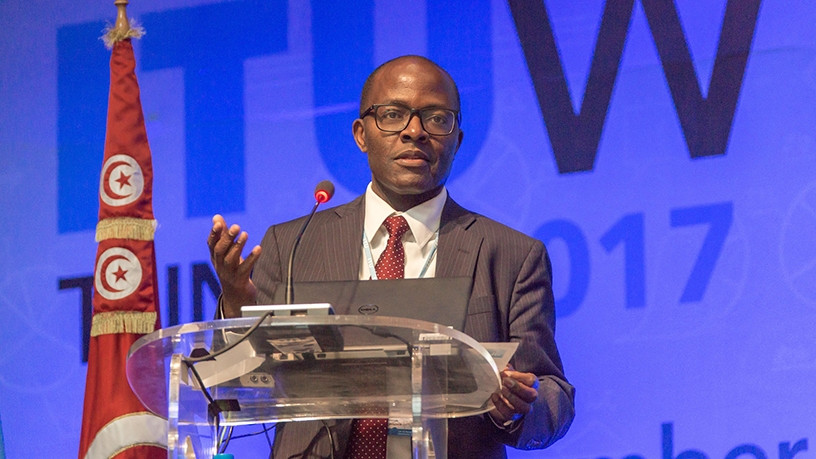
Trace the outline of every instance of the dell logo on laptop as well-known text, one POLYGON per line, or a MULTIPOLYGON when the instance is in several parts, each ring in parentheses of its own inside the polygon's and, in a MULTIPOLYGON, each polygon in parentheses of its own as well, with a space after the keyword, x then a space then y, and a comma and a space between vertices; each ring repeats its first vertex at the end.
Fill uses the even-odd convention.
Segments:
POLYGON ((379 309, 379 306, 375 304, 363 304, 358 308, 358 312, 363 315, 369 315, 377 313, 379 309))

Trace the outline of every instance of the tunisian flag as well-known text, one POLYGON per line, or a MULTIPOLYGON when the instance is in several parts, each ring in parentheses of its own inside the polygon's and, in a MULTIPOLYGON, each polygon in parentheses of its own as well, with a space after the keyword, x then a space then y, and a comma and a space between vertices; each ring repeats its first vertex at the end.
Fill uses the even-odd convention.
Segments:
POLYGON ((98 244, 94 280, 93 312, 79 458, 167 458, 167 421, 148 412, 130 389, 126 376, 126 359, 130 346, 140 337, 159 327, 156 267, 153 237, 156 225, 152 207, 152 167, 135 70, 135 61, 130 37, 141 36, 141 30, 137 28, 124 31, 112 39, 111 76, 104 156, 99 189, 100 209, 96 237, 98 244))

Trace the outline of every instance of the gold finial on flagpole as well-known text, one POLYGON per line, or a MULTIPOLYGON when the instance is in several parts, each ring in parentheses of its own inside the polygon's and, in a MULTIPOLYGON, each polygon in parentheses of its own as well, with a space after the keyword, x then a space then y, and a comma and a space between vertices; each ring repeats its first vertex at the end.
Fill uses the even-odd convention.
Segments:
POLYGON ((144 30, 132 21, 128 19, 126 10, 129 0, 115 0, 114 3, 117 9, 117 17, 114 25, 106 28, 104 36, 102 38, 108 48, 112 48, 116 42, 132 38, 139 38, 144 34, 144 30))
POLYGON ((130 26, 127 16, 126 8, 128 4, 128 0, 115 0, 114 3, 117 9, 117 14, 116 21, 114 27, 120 33, 126 33, 130 26))

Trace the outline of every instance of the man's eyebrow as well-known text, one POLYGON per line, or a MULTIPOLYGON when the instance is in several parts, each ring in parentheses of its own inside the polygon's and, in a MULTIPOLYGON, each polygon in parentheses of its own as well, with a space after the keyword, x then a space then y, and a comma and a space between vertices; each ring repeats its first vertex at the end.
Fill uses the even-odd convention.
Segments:
POLYGON ((407 107, 411 106, 404 101, 400 100, 390 100, 378 105, 399 105, 407 107))
POLYGON ((420 109, 418 110, 427 109, 439 109, 456 110, 441 104, 432 104, 420 107, 413 107, 409 104, 403 101, 399 100, 392 100, 376 105, 397 105, 412 109, 420 109))

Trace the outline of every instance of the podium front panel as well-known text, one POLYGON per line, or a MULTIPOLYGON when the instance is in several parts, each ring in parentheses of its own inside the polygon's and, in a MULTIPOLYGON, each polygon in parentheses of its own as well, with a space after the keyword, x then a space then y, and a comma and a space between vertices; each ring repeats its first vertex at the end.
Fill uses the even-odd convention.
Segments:
POLYGON ((420 350, 422 357, 421 416, 428 418, 447 418, 480 414, 490 409, 490 395, 501 387, 498 371, 492 358, 482 346, 470 337, 451 328, 423 321, 390 317, 326 316, 268 318, 241 342, 242 337, 257 322, 253 317, 187 324, 157 331, 138 340, 131 349, 128 361, 128 378, 135 393, 150 411, 168 418, 167 384, 172 356, 178 355, 186 371, 178 381, 178 423, 208 423, 208 412, 202 413, 202 396, 214 400, 207 409, 219 412, 221 425, 232 425, 317 419, 375 417, 410 418, 416 416, 416 387, 412 386, 412 361, 420 350), (190 364, 191 357, 201 360, 190 364))

